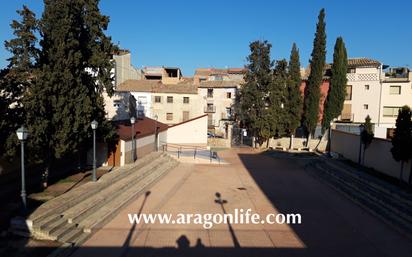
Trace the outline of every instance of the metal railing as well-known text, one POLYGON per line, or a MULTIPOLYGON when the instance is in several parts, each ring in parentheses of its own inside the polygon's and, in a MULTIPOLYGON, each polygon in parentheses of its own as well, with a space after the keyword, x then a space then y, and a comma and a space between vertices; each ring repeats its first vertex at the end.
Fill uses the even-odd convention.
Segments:
POLYGON ((208 147, 186 145, 172 144, 162 143, 162 151, 165 152, 171 153, 176 155, 179 160, 182 157, 188 157, 193 156, 193 159, 198 159, 196 158, 204 159, 208 158, 211 164, 215 159, 220 165, 221 160, 217 152, 207 148, 208 147))
POLYGON ((205 106, 204 108, 204 112, 207 113, 215 113, 216 111, 216 106, 205 106))

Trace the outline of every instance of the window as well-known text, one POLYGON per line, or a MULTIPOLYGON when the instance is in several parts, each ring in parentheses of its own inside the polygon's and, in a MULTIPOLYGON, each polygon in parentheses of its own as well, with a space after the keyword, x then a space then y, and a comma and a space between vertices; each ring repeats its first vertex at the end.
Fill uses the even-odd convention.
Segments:
POLYGON ((232 109, 229 107, 227 107, 226 110, 226 117, 227 119, 231 119, 232 113, 232 109))
POLYGON ((368 110, 368 104, 364 104, 363 107, 363 109, 368 110))
POLYGON ((119 108, 121 105, 121 101, 120 100, 116 100, 113 102, 113 106, 116 108, 119 108))
POLYGON ((183 97, 183 103, 188 104, 189 102, 189 97, 183 97))
POLYGON ((401 93, 401 86, 390 86, 389 93, 391 95, 400 95, 401 93))
POLYGON ((166 113, 166 120, 170 121, 173 120, 173 113, 166 113))
POLYGON ((398 111, 402 108, 400 107, 396 107, 384 106, 383 109, 383 116, 386 117, 397 117, 398 113, 398 111))
POLYGON ((185 121, 189 120, 189 111, 183 111, 183 121, 185 121))
POLYGON ((167 103, 173 103, 173 97, 171 96, 167 96, 167 103))
POLYGON ((352 96, 352 85, 347 85, 346 88, 346 95, 345 100, 351 100, 352 96))
POLYGON ((199 78, 199 81, 200 83, 206 81, 206 78, 199 78))
POLYGON ((161 96, 155 96, 155 103, 161 103, 161 96))
POLYGON ((213 96, 213 88, 208 88, 207 91, 207 97, 212 98, 213 96))
POLYGON ((348 73, 356 73, 356 68, 349 68, 347 72, 348 73))
POLYGON ((138 104, 147 104, 147 97, 145 96, 138 96, 137 100, 138 104))
POLYGON ((369 85, 365 85, 364 88, 365 86, 365 90, 369 90, 369 85))
POLYGON ((231 92, 227 92, 227 98, 232 98, 232 93, 231 92))

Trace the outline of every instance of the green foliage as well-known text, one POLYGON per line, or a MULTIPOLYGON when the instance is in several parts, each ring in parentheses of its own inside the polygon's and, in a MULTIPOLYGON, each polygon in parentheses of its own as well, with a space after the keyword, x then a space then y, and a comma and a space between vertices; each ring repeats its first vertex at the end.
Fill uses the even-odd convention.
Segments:
POLYGON ((361 139, 365 150, 366 150, 371 143, 374 137, 373 129, 372 126, 371 119, 369 115, 367 115, 366 119, 365 117, 364 129, 361 134, 361 139))
POLYGON ((347 53, 344 42, 342 37, 338 37, 335 44, 333 59, 333 63, 331 68, 331 72, 330 85, 328 95, 325 104, 324 113, 322 123, 322 130, 324 131, 330 126, 330 122, 341 114, 345 100, 346 92, 347 76, 346 78, 347 70, 347 53))
POLYGON ((21 17, 21 21, 13 20, 10 25, 13 30, 14 38, 5 42, 5 47, 11 54, 7 68, 0 72, 0 156, 6 157, 10 159, 16 154, 16 148, 18 141, 15 132, 18 127, 22 125, 24 118, 24 112, 22 102, 24 94, 31 85, 33 80, 32 76, 38 56, 38 50, 36 46, 37 39, 35 35, 37 28, 37 21, 34 13, 24 6, 22 10, 16 11, 21 17))
POLYGON ((247 71, 244 77, 245 83, 243 84, 238 96, 238 101, 236 109, 237 114, 236 115, 242 126, 246 128, 249 132, 249 133, 257 138, 257 142, 261 143, 272 136, 273 132, 270 123, 271 116, 268 112, 268 93, 272 85, 272 78, 271 69, 273 65, 270 59, 270 54, 271 44, 266 41, 254 41, 249 45, 251 54, 247 58, 248 63, 247 67, 247 71))
POLYGON ((290 58, 288 69, 288 73, 287 88, 285 94, 285 102, 284 106, 285 114, 285 122, 286 120, 285 129, 285 133, 288 135, 294 134, 296 129, 300 126, 301 117, 302 111, 302 103, 303 99, 300 90, 301 81, 300 68, 300 64, 299 51, 295 43, 293 43, 290 58))
POLYGON ((27 113, 27 123, 31 137, 30 146, 37 158, 44 160, 48 167, 54 158, 60 158, 88 148, 91 143, 91 134, 90 122, 95 119, 99 122, 97 136, 108 141, 113 141, 115 137, 115 131, 111 124, 105 120, 104 100, 102 95, 105 90, 109 94, 113 94, 113 86, 110 72, 112 68, 111 55, 114 49, 111 39, 103 33, 107 28, 109 20, 107 16, 101 15, 96 0, 77 0, 73 1, 57 0, 46 0, 43 14, 40 24, 40 30, 43 37, 40 43, 42 47, 39 60, 39 69, 35 75, 36 81, 24 101, 27 113))
POLYGON ((321 9, 320 13, 319 13, 317 26, 310 63, 310 73, 305 90, 304 112, 303 119, 303 123, 309 133, 313 134, 316 128, 318 122, 319 116, 320 85, 322 84, 324 67, 325 67, 326 45, 326 34, 325 29, 326 25, 324 21, 325 13, 324 9, 321 9))
POLYGON ((394 132, 394 136, 392 139, 392 144, 393 146, 391 150, 392 155, 395 160, 403 162, 407 161, 411 158, 412 152, 412 147, 411 149, 412 141, 412 127, 411 114, 412 116, 411 109, 407 106, 403 106, 398 115, 396 122, 396 127, 394 132))

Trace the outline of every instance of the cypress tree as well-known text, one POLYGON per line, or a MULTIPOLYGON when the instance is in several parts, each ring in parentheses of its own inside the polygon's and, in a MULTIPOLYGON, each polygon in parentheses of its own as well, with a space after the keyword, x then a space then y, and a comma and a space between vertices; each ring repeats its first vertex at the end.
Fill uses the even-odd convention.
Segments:
POLYGON ((326 25, 324 21, 325 15, 324 9, 321 9, 318 18, 317 27, 314 40, 310 63, 310 72, 305 90, 304 112, 303 119, 303 123, 309 135, 314 133, 319 119, 319 111, 320 89, 320 85, 322 84, 324 67, 325 67, 326 45, 326 34, 325 29, 326 25))
POLYGON ((35 83, 25 104, 28 108, 27 118, 32 140, 31 144, 40 159, 45 161, 44 179, 47 181, 50 166, 54 159, 64 157, 86 149, 91 143, 91 135, 90 122, 95 119, 99 122, 98 135, 102 139, 113 139, 115 132, 113 128, 105 119, 104 104, 102 94, 105 90, 109 95, 113 93, 113 86, 110 72, 112 68, 111 55, 114 48, 110 38, 104 34, 109 22, 109 18, 100 14, 97 0, 77 0, 73 1, 57 0, 46 0, 44 12, 40 24, 40 28, 43 38, 40 43, 42 47, 39 61, 40 69, 35 83))
POLYGON ((338 37, 336 41, 334 49, 333 62, 331 69, 330 85, 327 97, 325 104, 324 113, 322 123, 322 129, 323 131, 329 128, 331 121, 336 118, 341 114, 345 100, 346 92, 347 76, 346 78, 347 70, 347 54, 344 42, 342 37, 338 37))
POLYGON ((237 116, 242 126, 248 130, 250 134, 254 136, 259 144, 272 135, 271 126, 270 128, 267 112, 267 100, 268 92, 272 82, 272 78, 271 69, 273 65, 270 59, 270 54, 271 44, 266 41, 254 41, 249 45, 251 54, 247 58, 248 63, 247 67, 247 71, 244 77, 245 81, 239 93, 237 107, 237 116))
POLYGON ((31 85, 34 78, 34 71, 38 56, 38 50, 36 46, 37 39, 35 35, 37 28, 37 21, 35 15, 27 6, 23 5, 22 9, 17 11, 22 20, 13 20, 10 25, 13 30, 14 38, 5 42, 5 47, 11 54, 7 68, 0 71, 0 154, 10 158, 15 155, 17 143, 17 138, 15 134, 16 129, 23 124, 24 116, 22 101, 24 94, 31 85))
POLYGON ((272 85, 270 89, 268 97, 269 103, 268 114, 270 117, 270 125, 272 133, 270 137, 275 136, 279 137, 284 135, 288 124, 287 107, 285 106, 287 94, 287 89, 288 75, 287 71, 288 65, 287 60, 283 59, 277 61, 273 73, 273 80, 272 85))
POLYGON ((412 153, 411 144, 412 146, 412 123, 411 118, 412 114, 411 110, 408 106, 404 106, 398 111, 398 116, 396 122, 396 127, 394 132, 394 136, 392 139, 392 143, 393 147, 391 148, 391 152, 393 157, 396 161, 401 162, 401 167, 399 180, 402 182, 402 179, 404 162, 408 161, 411 157, 412 153))
POLYGON ((285 101, 285 108, 286 114, 285 120, 287 121, 286 126, 286 134, 290 136, 295 134, 295 131, 300 125, 302 110, 302 96, 300 92, 301 79, 300 70, 300 64, 299 51, 295 43, 293 43, 290 58, 288 69, 288 74, 287 87, 285 101))

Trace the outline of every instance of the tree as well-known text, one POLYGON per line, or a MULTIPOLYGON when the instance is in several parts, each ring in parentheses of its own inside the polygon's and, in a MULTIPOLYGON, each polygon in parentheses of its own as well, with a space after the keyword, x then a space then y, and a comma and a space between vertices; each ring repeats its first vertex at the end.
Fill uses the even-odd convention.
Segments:
POLYGON ((285 106, 287 94, 288 71, 287 73, 288 66, 288 62, 284 59, 276 61, 275 67, 273 71, 273 81, 269 89, 268 104, 268 114, 271 118, 270 123, 271 130, 272 132, 272 136, 276 136, 279 137, 285 135, 289 120, 288 121, 287 112, 285 106))
POLYGON ((29 130, 31 134, 31 147, 36 154, 38 159, 43 160, 45 165, 44 176, 46 184, 50 168, 54 160, 87 149, 91 142, 91 135, 90 122, 95 119, 99 122, 98 136, 107 140, 113 139, 115 134, 114 128, 105 119, 104 103, 102 94, 105 90, 110 96, 113 92, 113 84, 110 72, 112 68, 111 55, 115 48, 108 37, 104 34, 109 22, 109 17, 100 14, 97 0, 77 0, 73 1, 55 0, 45 0, 45 8, 40 24, 40 32, 43 37, 40 43, 42 49, 39 60, 39 71, 36 77, 36 81, 25 100, 29 130))
POLYGON ((300 66, 299 51, 295 43, 293 43, 290 58, 288 69, 288 73, 287 88, 285 98, 285 116, 286 124, 285 131, 287 135, 292 136, 295 134, 295 131, 300 125, 302 110, 302 96, 300 92, 301 79, 300 70, 300 66))
POLYGON ((404 106, 398 111, 398 116, 396 122, 396 127, 394 132, 394 136, 392 139, 392 143, 393 147, 391 148, 391 152, 394 159, 399 162, 400 160, 401 164, 400 177, 399 176, 400 183, 402 182, 404 162, 408 161, 411 157, 412 153, 411 144, 412 146, 412 127, 411 114, 412 116, 411 110, 408 106, 404 106))
POLYGON ((23 124, 24 116, 22 101, 24 94, 31 85, 34 78, 33 74, 38 57, 38 50, 36 46, 37 39, 35 34, 37 30, 37 21, 35 15, 27 6, 23 5, 23 9, 16 12, 21 16, 21 21, 13 20, 10 25, 13 30, 14 38, 5 42, 5 47, 11 54, 7 68, 0 71, 0 153, 10 158, 15 155, 17 143, 17 138, 15 134, 16 129, 23 124))
POLYGON ((372 141, 374 137, 373 129, 372 126, 371 119, 369 115, 367 115, 366 119, 365 117, 364 129, 361 133, 360 135, 363 146, 363 152, 362 163, 364 164, 366 149, 368 148, 372 141))
POLYGON ((347 74, 347 54, 344 42, 342 37, 338 37, 335 44, 333 59, 333 63, 331 69, 330 85, 325 105, 322 123, 322 131, 324 131, 330 127, 330 123, 333 119, 338 117, 341 113, 343 108, 344 103, 346 94, 347 74))
POLYGON ((325 29, 326 25, 324 21, 325 15, 324 9, 321 9, 318 18, 318 20, 310 63, 310 72, 305 90, 304 112, 303 117, 303 123, 307 131, 308 135, 313 135, 315 131, 319 118, 320 85, 321 85, 323 78, 323 73, 325 65, 326 47, 326 34, 325 29))
POLYGON ((251 54, 246 58, 249 63, 246 67, 247 71, 244 77, 245 82, 240 90, 236 110, 237 114, 236 115, 242 126, 248 130, 250 134, 254 136, 259 144, 273 135, 269 120, 270 117, 267 111, 269 87, 271 87, 272 79, 271 69, 273 65, 270 59, 270 54, 271 44, 266 41, 255 41, 249 44, 251 54))

